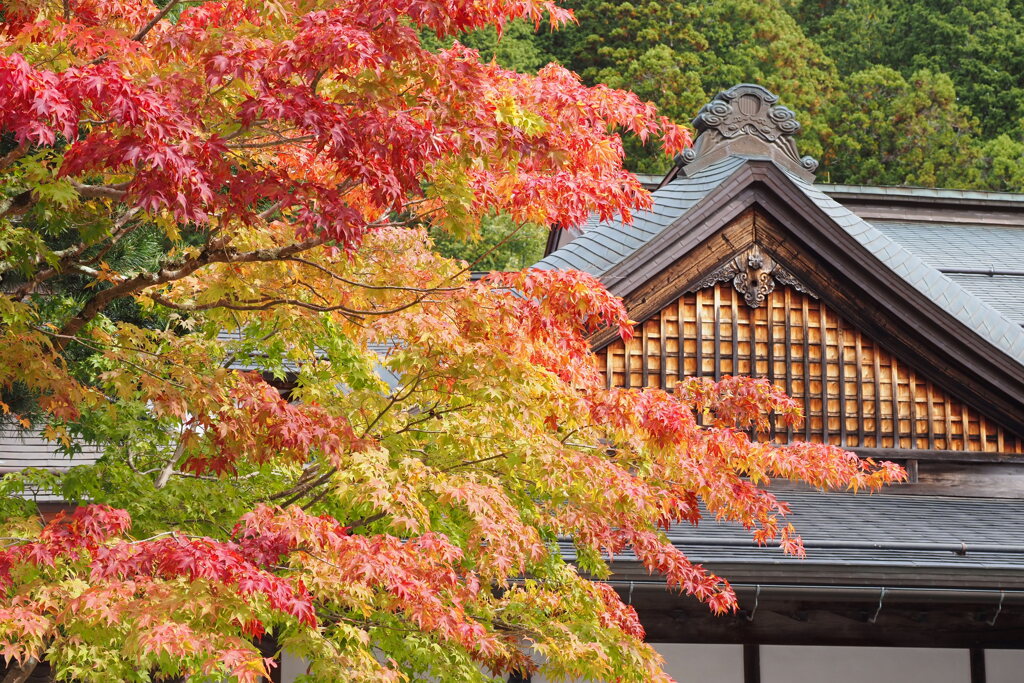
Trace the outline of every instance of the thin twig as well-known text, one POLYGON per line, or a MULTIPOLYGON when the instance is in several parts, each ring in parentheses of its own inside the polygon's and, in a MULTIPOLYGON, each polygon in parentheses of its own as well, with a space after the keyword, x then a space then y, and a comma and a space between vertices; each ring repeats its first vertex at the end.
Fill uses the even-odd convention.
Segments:
POLYGON ((422 288, 391 285, 373 285, 348 279, 334 272, 327 268, 309 260, 297 257, 291 257, 286 260, 304 264, 317 269, 326 274, 332 278, 350 285, 370 290, 383 290, 406 291, 421 293, 448 292, 461 290, 465 287, 444 287, 422 288))

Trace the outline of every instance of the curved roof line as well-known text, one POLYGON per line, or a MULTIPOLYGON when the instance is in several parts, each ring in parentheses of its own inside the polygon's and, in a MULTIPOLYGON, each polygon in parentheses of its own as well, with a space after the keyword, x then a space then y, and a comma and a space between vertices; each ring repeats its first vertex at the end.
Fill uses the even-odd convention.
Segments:
MULTIPOLYGON (((705 167, 691 176, 678 176, 652 194, 654 205, 650 210, 637 212, 632 226, 618 220, 599 222, 586 229, 581 236, 539 261, 534 267, 546 269, 577 269, 596 276, 614 292, 624 277, 622 264, 653 242, 663 242, 667 231, 685 232, 687 214, 750 162, 770 163, 835 224, 856 240, 870 255, 994 348, 1024 367, 1024 330, 986 302, 827 195, 822 188, 804 180, 767 157, 757 156, 731 156, 705 167)), ((1024 197, 1018 196, 1018 200, 1024 205, 1024 197)), ((616 291, 622 297, 629 292, 616 291)))

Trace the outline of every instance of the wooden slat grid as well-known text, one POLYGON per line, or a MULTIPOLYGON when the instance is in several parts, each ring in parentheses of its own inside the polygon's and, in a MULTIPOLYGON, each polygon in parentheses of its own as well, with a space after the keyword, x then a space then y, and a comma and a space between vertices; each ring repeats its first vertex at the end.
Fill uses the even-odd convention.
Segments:
POLYGON ((773 430, 773 438, 780 442, 797 439, 855 447, 1024 453, 1024 441, 953 398, 859 332, 819 300, 788 287, 778 287, 761 308, 749 308, 729 282, 684 295, 641 325, 628 345, 619 340, 600 352, 600 363, 609 386, 672 388, 681 376, 700 376, 718 379, 727 375, 749 375, 768 378, 804 404, 805 424, 795 430, 773 430))

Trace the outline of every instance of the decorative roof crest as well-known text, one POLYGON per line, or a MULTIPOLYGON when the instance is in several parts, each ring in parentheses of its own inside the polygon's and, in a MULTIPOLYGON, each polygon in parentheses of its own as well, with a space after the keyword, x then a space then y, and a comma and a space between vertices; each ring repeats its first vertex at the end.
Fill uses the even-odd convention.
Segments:
POLYGON ((692 123, 698 132, 695 144, 676 157, 676 161, 687 175, 731 154, 752 155, 767 155, 807 180, 811 180, 819 162, 809 156, 799 157, 794 138, 801 126, 792 111, 776 103, 779 97, 761 86, 752 84, 739 84, 717 95, 708 103, 704 105, 692 123))

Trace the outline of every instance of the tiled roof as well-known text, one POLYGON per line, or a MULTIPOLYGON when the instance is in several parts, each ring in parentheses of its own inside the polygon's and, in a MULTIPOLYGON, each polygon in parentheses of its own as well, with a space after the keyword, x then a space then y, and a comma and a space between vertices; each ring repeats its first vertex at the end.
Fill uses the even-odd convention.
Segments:
POLYGON ((872 219, 872 225, 916 254, 931 266, 941 269, 976 268, 990 268, 996 270, 1021 270, 1024 266, 1024 227, 1010 226, 947 224, 935 222, 887 222, 872 219))
POLYGON ((795 184, 841 227, 884 264, 916 289, 992 345, 1020 363, 1024 365, 1024 332, 1018 324, 1010 320, 990 305, 877 228, 857 216, 813 185, 791 176, 795 184))
POLYGON ((0 473, 14 471, 29 467, 53 470, 65 470, 73 466, 93 463, 102 455, 99 447, 88 444, 82 445, 81 450, 70 457, 61 452, 56 443, 45 439, 39 431, 22 429, 9 423, 0 425, 0 473))
POLYGON ((887 222, 872 220, 871 224, 918 256, 929 265, 943 271, 952 280, 987 303, 1015 323, 1024 325, 1024 226, 944 224, 940 222, 887 222), (985 271, 989 274, 961 271, 985 271))
POLYGON ((652 193, 654 205, 650 211, 635 212, 633 224, 626 226, 617 220, 588 224, 583 234, 537 263, 535 267, 546 269, 577 269, 599 276, 621 261, 663 230, 734 173, 745 161, 740 157, 729 157, 704 169, 693 177, 679 179, 652 193))
MULTIPOLYGON (((802 559, 782 553, 777 547, 759 547, 752 542, 750 534, 737 524, 705 521, 695 528, 688 525, 672 527, 668 537, 694 561, 713 567, 717 564, 739 564, 801 566, 809 565, 890 567, 897 570, 921 568, 956 569, 992 569, 1024 571, 1024 527, 1018 521, 1024 517, 1024 500, 966 498, 946 496, 874 495, 808 491, 777 494, 791 505, 791 514, 785 519, 792 522, 805 542, 808 557, 802 559)), ((571 561, 575 556, 571 542, 563 541, 561 551, 571 561)), ((612 563, 634 561, 635 557, 628 551, 615 557, 612 563)), ((893 571, 892 577, 895 583, 904 572, 893 571)))
POLYGON ((951 274, 950 274, 946 275, 966 290, 976 295, 1002 314, 1008 319, 1020 325, 1024 325, 1024 276, 1014 275, 951 274))
POLYGON ((873 186, 818 183, 818 187, 828 194, 839 193, 846 195, 857 194, 865 196, 894 197, 913 199, 937 199, 941 200, 1001 202, 1019 204, 1021 200, 1021 195, 1017 193, 937 188, 916 187, 904 186, 873 186))
MULTIPOLYGON (((1016 303, 1008 302, 1005 296, 989 290, 979 292, 979 283, 955 278, 942 273, 932 261, 938 264, 942 243, 931 231, 892 224, 882 230, 864 220, 826 194, 820 186, 812 184, 783 169, 793 184, 827 215, 883 264, 990 344, 1018 362, 1024 365, 1024 338, 1016 303), (929 242, 914 248, 915 237, 925 235, 929 242)), ((685 217, 686 212, 743 166, 749 157, 730 156, 703 169, 692 177, 678 177, 653 194, 655 205, 651 211, 637 213, 634 224, 627 226, 616 220, 601 223, 536 264, 540 268, 582 270, 599 277, 641 248, 671 224, 685 217)), ((980 226, 958 226, 961 230, 953 244, 966 247, 974 259, 983 259, 985 251, 1001 249, 996 244, 1001 236, 1011 239, 1011 250, 1016 251, 1022 243, 1021 233, 980 226), (976 237, 984 243, 967 246, 976 237)), ((944 254, 941 263, 957 259, 955 255, 944 254)), ((683 222, 679 227, 682 232, 687 227, 683 222)))

